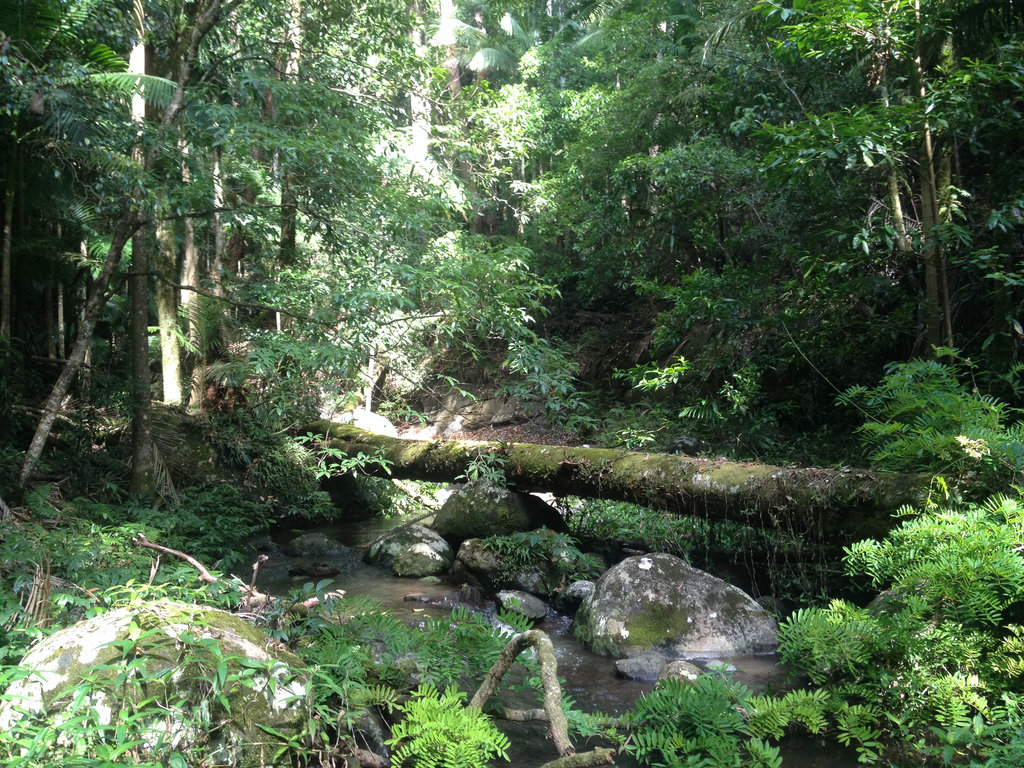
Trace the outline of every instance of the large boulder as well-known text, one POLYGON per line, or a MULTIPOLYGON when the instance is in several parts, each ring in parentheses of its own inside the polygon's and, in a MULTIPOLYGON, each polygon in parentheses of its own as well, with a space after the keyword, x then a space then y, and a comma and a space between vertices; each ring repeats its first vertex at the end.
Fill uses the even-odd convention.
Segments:
POLYGON ((457 543, 469 538, 503 535, 544 527, 555 528, 564 524, 557 512, 536 498, 518 494, 482 479, 469 482, 462 489, 451 495, 435 516, 434 525, 437 531, 448 540, 457 543))
POLYGON ((454 557, 451 547, 446 540, 433 530, 419 525, 410 525, 373 544, 368 551, 366 558, 368 562, 391 568, 397 576, 420 577, 435 575, 447 572, 452 564, 454 557))
POLYGON ((137 738, 140 750, 159 760, 172 751, 190 755, 190 763, 245 767, 292 765, 287 757, 277 758, 280 742, 265 729, 290 737, 299 733, 309 713, 309 682, 302 660, 238 617, 221 610, 167 601, 159 601, 111 611, 59 631, 32 646, 20 664, 33 672, 8 687, 0 709, 0 727, 9 732, 39 733, 40 724, 46 724, 58 735, 53 746, 53 764, 60 764, 59 750, 73 748, 72 737, 89 723, 94 728, 117 726, 121 740, 137 738))
POLYGON ((576 617, 575 634, 597 654, 621 657, 656 650, 670 656, 694 657, 723 656, 771 652, 777 648, 777 626, 772 616, 742 591, 667 554, 652 554, 628 558, 605 572, 597 581, 592 595, 582 604, 576 617))

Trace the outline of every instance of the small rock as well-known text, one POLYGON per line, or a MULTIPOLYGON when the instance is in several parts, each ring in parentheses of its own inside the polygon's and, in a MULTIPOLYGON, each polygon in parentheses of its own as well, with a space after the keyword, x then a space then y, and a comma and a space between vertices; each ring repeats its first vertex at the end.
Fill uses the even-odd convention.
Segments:
POLYGON ((313 558, 344 553, 349 549, 336 540, 321 533, 314 532, 303 534, 289 542, 284 548, 287 555, 300 558, 313 558))
POLYGON ((617 677, 643 682, 652 682, 658 680, 666 666, 666 659, 659 654, 644 654, 616 660, 614 664, 615 673, 617 677))
POLYGON ((521 614, 532 621, 541 621, 546 617, 547 607, 545 603, 535 596, 525 592, 513 590, 505 590, 497 592, 496 599, 499 609, 521 614))
POLYGON ((659 675, 659 679, 677 679, 691 682, 699 677, 703 673, 700 669, 694 665, 681 660, 672 660, 667 663, 659 675))

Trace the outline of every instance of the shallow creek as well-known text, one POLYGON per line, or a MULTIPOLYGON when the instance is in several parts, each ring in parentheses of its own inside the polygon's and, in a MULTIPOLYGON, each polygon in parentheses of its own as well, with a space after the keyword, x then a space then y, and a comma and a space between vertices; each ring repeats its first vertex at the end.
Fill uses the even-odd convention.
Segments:
MULTIPOLYGON (((315 559, 341 570, 332 580, 331 589, 342 589, 349 595, 363 595, 375 599, 391 614, 411 624, 430 618, 444 616, 466 599, 458 587, 445 583, 433 584, 414 579, 394 577, 389 571, 362 563, 361 554, 376 537, 403 521, 374 517, 300 531, 282 532, 274 537, 276 544, 283 544, 300 533, 317 532, 330 536, 353 550, 349 554, 315 559)), ((583 711, 598 711, 613 715, 622 714, 631 707, 636 698, 653 689, 654 683, 640 683, 615 677, 612 659, 592 654, 572 636, 572 618, 549 609, 547 619, 537 627, 548 633, 555 648, 559 675, 565 682, 565 691, 583 711)), ((510 753, 511 764, 519 768, 536 768, 558 756, 545 735, 546 723, 498 723, 513 744, 510 753)), ((731 665, 733 678, 758 692, 785 689, 787 673, 773 655, 733 657, 718 662, 731 665)), ((783 766, 798 768, 846 768, 857 765, 855 753, 842 751, 835 743, 825 745, 814 738, 786 745, 783 766)), ((260 569, 258 585, 272 594, 283 594, 317 578, 290 575, 289 571, 304 563, 280 553, 272 556, 260 569)), ((494 614, 493 602, 469 602, 472 607, 494 614)), ((636 764, 625 755, 615 764, 621 768, 635 768, 636 764)), ((578 750, 583 751, 599 744, 576 743, 578 750)), ((494 765, 509 765, 502 760, 494 765)))

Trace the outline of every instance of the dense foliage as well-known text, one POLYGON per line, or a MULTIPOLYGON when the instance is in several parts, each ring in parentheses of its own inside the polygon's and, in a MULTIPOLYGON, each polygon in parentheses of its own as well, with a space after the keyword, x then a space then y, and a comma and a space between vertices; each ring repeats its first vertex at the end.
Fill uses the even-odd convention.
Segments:
MULTIPOLYGON (((130 537, 140 533, 227 570, 244 562, 238 545, 282 520, 332 514, 319 480, 357 472, 380 457, 318 453, 319 436, 288 437, 293 427, 356 408, 410 420, 445 397, 496 393, 583 443, 785 462, 849 465, 934 474, 930 503, 885 539, 850 546, 845 600, 820 601, 829 568, 817 540, 659 516, 625 505, 571 502, 570 534, 494 538, 488 546, 520 565, 556 565, 562 578, 594 573, 581 544, 614 541, 705 560, 756 555, 764 588, 799 609, 783 623, 784 655, 815 687, 772 699, 718 678, 660 688, 625 719, 633 755, 653 765, 778 765, 776 741, 795 730, 834 734, 867 762, 923 759, 1000 766, 1020 763, 1021 543, 1022 400, 1024 157, 1020 152, 1024 27, 1019 4, 1003 0, 754 0, 496 1, 278 0, 6 0, 0 7, 0 556, 0 659, 12 663, 38 634, 125 601, 167 596, 223 603, 231 598, 164 564, 159 581, 130 537)), ((472 764, 505 752, 490 723, 465 712, 457 686, 479 679, 502 645, 489 626, 462 612, 414 633, 367 606, 347 603, 348 622, 268 617, 265 630, 300 649, 319 681, 308 729, 281 745, 299 762, 325 762, 352 746, 353 713, 366 704, 388 708, 412 690, 394 746, 408 764, 472 764), (407 653, 417 659, 420 689, 386 672, 407 653)), ((58 747, 82 765, 151 759, 186 764, 170 743, 145 756, 135 712, 110 725, 95 720, 84 688, 74 692, 75 737, 60 745, 52 722, 0 738, 4 757, 32 766, 58 747)), ((504 480, 503 458, 480 452, 464 479, 504 480)))

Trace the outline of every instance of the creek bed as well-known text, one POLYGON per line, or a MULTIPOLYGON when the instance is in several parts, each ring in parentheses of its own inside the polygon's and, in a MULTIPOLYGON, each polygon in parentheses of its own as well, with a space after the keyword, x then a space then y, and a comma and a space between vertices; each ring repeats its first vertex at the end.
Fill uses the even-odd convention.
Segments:
MULTIPOLYGON (((331 577, 329 589, 342 589, 348 596, 361 595, 377 600, 388 613, 410 624, 448 615, 455 606, 467 603, 471 608, 494 614, 493 602, 473 599, 455 585, 394 576, 389 570, 362 563, 362 553, 375 538, 403 521, 372 516, 298 531, 283 531, 274 537, 275 543, 283 545, 301 533, 324 533, 352 549, 341 555, 314 558, 338 569, 339 573, 331 577), (409 594, 417 594, 417 600, 407 600, 409 594)), ((547 619, 536 626, 548 634, 555 648, 559 676, 565 680, 565 691, 582 711, 620 715, 632 707, 634 700, 653 689, 655 685, 617 678, 612 659, 593 654, 575 639, 571 632, 572 618, 549 609, 547 619)), ((546 723, 517 723, 497 721, 498 726, 511 739, 510 763, 517 768, 537 768, 558 756, 546 735, 546 723)), ((834 743, 808 738, 787 740, 783 750, 785 768, 852 768, 857 765, 856 754, 834 743)), ((734 667, 733 678, 757 692, 785 690, 787 673, 774 655, 729 657, 725 662, 734 667)), ((278 553, 260 567, 258 583, 261 588, 279 596, 318 578, 290 575, 290 571, 307 563, 278 553)), ((635 768, 637 763, 622 755, 615 764, 621 768, 635 768)), ((580 752, 600 745, 574 741, 580 752)), ((510 765, 498 760, 493 765, 510 765)))

